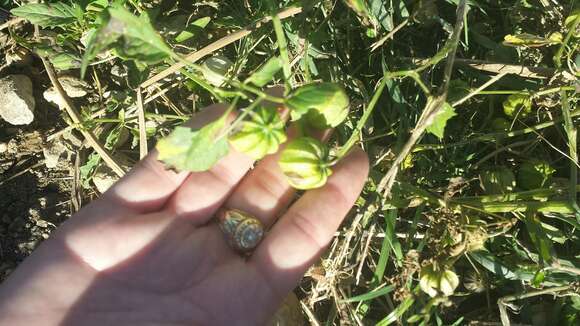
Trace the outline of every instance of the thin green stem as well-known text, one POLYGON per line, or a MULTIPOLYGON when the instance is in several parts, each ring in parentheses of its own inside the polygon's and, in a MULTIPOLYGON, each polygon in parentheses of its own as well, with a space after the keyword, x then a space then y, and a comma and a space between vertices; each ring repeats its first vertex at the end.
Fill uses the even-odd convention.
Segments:
MULTIPOLYGON (((458 142, 454 143, 444 144, 420 144, 416 146, 413 150, 413 152, 419 152, 425 150, 437 150, 455 147, 460 146, 467 145, 474 142, 489 142, 504 138, 509 138, 526 134, 535 132, 539 130, 547 128, 555 125, 563 121, 562 117, 551 121, 538 124, 534 126, 522 129, 509 132, 505 132, 491 133, 478 136, 473 138, 458 142)), ((578 109, 570 112, 570 117, 575 117, 580 115, 580 109, 578 109)))
POLYGON ((570 204, 575 208, 578 220, 580 221, 580 209, 578 205, 576 193, 573 191, 577 184, 578 176, 577 136, 577 127, 573 124, 571 116, 570 107, 566 91, 562 90, 560 93, 561 97, 564 126, 568 139, 569 155, 571 159, 570 166, 570 175, 569 186, 570 190, 569 197, 570 204))
POLYGON ((290 62, 287 49, 287 44, 284 32, 281 21, 277 14, 273 14, 272 21, 277 39, 278 45, 283 66, 283 71, 285 82, 285 95, 289 93, 292 88, 291 81, 291 69, 290 62))
POLYGON ((267 94, 259 89, 244 83, 237 81, 232 80, 230 83, 233 86, 243 90, 254 94, 264 99, 265 100, 270 101, 274 103, 283 104, 285 103, 285 99, 267 94))
POLYGON ((357 125, 350 137, 345 144, 339 151, 336 158, 337 161, 344 157, 354 145, 357 141, 361 132, 374 109, 383 91, 385 86, 388 79, 387 77, 383 77, 381 81, 368 106, 359 120, 357 125))
MULTIPOLYGON (((226 129, 220 136, 218 139, 222 137, 227 136, 238 124, 242 122, 244 118, 254 110, 264 99, 263 97, 259 97, 239 115, 233 123, 229 125, 226 129)), ((230 110, 225 114, 229 114, 230 110)))
POLYGON ((569 30, 559 48, 554 56, 554 62, 557 68, 559 69, 562 67, 561 58, 565 48, 566 48, 567 44, 574 33, 575 33, 577 28, 580 23, 580 15, 578 15, 572 24, 569 30))

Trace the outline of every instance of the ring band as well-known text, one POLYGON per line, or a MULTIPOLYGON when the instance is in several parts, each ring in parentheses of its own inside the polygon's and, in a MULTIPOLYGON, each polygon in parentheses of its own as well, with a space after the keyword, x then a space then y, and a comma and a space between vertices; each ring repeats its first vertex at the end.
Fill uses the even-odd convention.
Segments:
POLYGON ((229 245, 235 250, 242 253, 247 253, 253 250, 259 243, 262 239, 264 234, 264 228, 260 220, 259 220, 247 213, 236 209, 227 209, 223 208, 218 211, 217 216, 220 228, 224 234, 229 245))

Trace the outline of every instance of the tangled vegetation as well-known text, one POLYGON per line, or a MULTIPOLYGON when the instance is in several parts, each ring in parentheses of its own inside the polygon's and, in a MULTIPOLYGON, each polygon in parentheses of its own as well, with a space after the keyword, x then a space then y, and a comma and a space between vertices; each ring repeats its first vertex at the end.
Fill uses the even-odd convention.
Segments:
POLYGON ((105 168, 120 176, 155 146, 169 168, 194 171, 207 170, 233 147, 257 159, 275 152, 287 139, 288 119, 297 127, 300 137, 290 141, 279 162, 293 187, 306 190, 324 185, 334 166, 354 145, 364 147, 372 164, 370 177, 355 209, 342 226, 322 260, 310 270, 296 291, 308 322, 315 325, 356 324, 488 325, 492 322, 544 325, 578 325, 580 321, 580 220, 577 139, 580 61, 580 14, 577 1, 547 0, 395 0, 215 1, 194 2, 170 0, 62 0, 39 4, 9 4, 12 14, 28 22, 21 28, 8 28, 17 45, 39 56, 54 85, 59 85, 58 74, 81 76, 93 86, 93 98, 64 102, 62 116, 88 141, 90 154, 79 170, 85 187, 90 188, 95 171, 105 168), (197 111, 216 102, 232 103, 223 117, 196 131, 180 125, 197 111), (327 144, 310 137, 313 129, 335 128, 327 144), (285 96, 274 96, 266 88, 283 84, 285 96), (232 125, 226 128, 228 112, 240 111, 232 125), (261 104, 267 101, 286 107, 286 113, 261 104))

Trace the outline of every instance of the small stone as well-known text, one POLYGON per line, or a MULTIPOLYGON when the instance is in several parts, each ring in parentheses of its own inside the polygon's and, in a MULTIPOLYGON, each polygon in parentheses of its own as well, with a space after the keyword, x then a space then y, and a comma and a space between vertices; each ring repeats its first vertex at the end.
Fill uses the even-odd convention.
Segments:
POLYGON ((5 153, 8 149, 8 144, 4 143, 0 143, 0 153, 5 153))
POLYGON ((20 46, 16 46, 8 50, 5 55, 5 60, 8 65, 21 66, 29 65, 32 61, 32 56, 29 50, 25 48, 20 46))
POLYGON ((33 96, 31 79, 24 75, 10 75, 0 79, 0 116, 9 123, 15 125, 26 125, 31 123, 34 118, 35 101, 33 96))
MULTIPOLYGON (((69 97, 73 98, 77 98, 82 97, 86 95, 90 89, 89 84, 84 81, 72 76, 62 76, 58 78, 61 85, 69 97)), ((47 101, 55 104, 61 107, 65 105, 59 93, 52 87, 43 92, 43 96, 47 101)))
POLYGON ((92 179, 93 183, 99 192, 102 193, 106 192, 119 178, 109 169, 105 167, 106 168, 99 168, 95 174, 92 179))
POLYGON ((58 165, 59 159, 64 152, 65 152, 66 148, 61 142, 57 141, 53 141, 46 145, 43 149, 43 153, 45 158, 44 162, 47 168, 54 168, 58 165))

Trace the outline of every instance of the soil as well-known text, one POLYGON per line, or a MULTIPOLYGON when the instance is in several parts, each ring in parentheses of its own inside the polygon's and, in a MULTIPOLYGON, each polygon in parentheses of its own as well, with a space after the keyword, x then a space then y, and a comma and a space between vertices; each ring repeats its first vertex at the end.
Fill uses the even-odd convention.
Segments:
POLYGON ((31 253, 60 224, 70 216, 72 210, 71 191, 73 164, 67 158, 61 159, 56 167, 49 169, 45 166, 43 151, 48 136, 66 127, 58 108, 46 102, 41 94, 49 85, 38 69, 39 65, 36 61, 32 66, 16 69, 5 69, 0 75, 2 77, 8 74, 19 73, 26 74, 33 80, 36 103, 35 120, 28 126, 13 126, 0 120, 0 282, 6 279, 19 263, 31 253))

